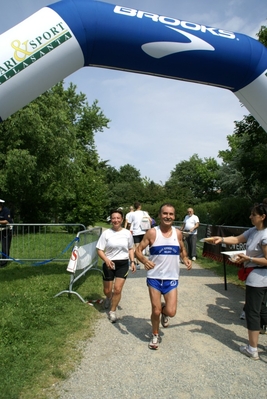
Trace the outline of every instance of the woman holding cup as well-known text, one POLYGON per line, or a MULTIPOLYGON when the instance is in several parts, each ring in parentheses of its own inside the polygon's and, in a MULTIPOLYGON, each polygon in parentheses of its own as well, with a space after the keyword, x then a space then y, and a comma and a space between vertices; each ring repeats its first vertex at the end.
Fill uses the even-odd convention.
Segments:
POLYGON ((250 268, 250 271, 246 278, 246 291, 245 310, 248 332, 249 345, 240 347, 240 352, 254 360, 259 360, 258 349, 258 342, 261 326, 267 324, 267 309, 266 305, 267 297, 267 203, 263 203, 253 206, 250 216, 251 222, 254 226, 237 237, 223 237, 215 236, 210 238, 210 242, 217 244, 221 243, 230 244, 246 243, 246 253, 238 253, 234 262, 244 264, 245 270, 250 268))

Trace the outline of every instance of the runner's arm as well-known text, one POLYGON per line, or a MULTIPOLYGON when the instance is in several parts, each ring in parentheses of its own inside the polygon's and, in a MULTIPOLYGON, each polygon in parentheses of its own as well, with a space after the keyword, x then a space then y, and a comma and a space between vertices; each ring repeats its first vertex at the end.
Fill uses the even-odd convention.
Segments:
POLYGON ((181 231, 178 229, 176 229, 178 239, 180 247, 180 256, 189 271, 192 267, 192 263, 190 259, 188 257, 186 249, 184 245, 183 237, 181 231))
POLYGON ((97 249, 98 256, 106 263, 107 267, 112 268, 112 260, 108 259, 107 256, 106 256, 104 251, 100 249, 97 249))
POLYGON ((151 246, 153 243, 154 242, 156 233, 154 228, 150 229, 145 233, 145 234, 142 240, 138 246, 135 251, 136 258, 142 263, 143 263, 146 270, 148 270, 154 268, 155 264, 151 261, 146 258, 143 254, 143 250, 148 246, 151 246))
POLYGON ((136 266, 134 262, 134 249, 132 248, 130 248, 129 251, 130 267, 132 272, 134 273, 136 270, 136 266))

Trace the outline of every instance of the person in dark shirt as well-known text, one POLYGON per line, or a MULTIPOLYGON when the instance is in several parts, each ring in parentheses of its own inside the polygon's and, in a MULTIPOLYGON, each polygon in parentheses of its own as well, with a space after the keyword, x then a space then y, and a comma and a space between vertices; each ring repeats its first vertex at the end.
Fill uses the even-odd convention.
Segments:
POLYGON ((9 257, 10 248, 11 244, 12 236, 12 231, 10 228, 9 224, 13 222, 10 212, 10 210, 5 206, 4 205, 5 201, 1 199, 0 200, 0 235, 2 247, 2 251, 0 261, 0 268, 7 266, 8 262, 6 259, 9 257))

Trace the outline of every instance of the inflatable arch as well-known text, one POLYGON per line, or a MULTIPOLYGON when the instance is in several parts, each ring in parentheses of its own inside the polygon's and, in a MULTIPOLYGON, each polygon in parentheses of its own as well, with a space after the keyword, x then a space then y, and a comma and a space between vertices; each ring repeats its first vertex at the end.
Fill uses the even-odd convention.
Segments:
POLYGON ((63 0, 43 8, 22 22, 0 36, 0 118, 3 120, 58 82, 83 66, 92 66, 116 69, 217 86, 232 91, 258 121, 267 132, 267 48, 256 40, 245 35, 193 22, 93 0, 63 0))

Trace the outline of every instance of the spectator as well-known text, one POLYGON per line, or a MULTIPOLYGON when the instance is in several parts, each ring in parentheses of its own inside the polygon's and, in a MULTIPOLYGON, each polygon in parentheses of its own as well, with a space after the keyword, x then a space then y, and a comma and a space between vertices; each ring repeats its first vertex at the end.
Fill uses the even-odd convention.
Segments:
POLYGON ((130 211, 126 214, 125 219, 124 228, 125 228, 129 230, 130 230, 131 225, 132 221, 132 216, 134 211, 134 207, 132 206, 130 206, 130 211))
POLYGON ((245 314, 248 331, 248 345, 240 347, 240 352, 245 355, 254 360, 259 360, 258 349, 258 344, 259 334, 263 326, 267 325, 267 310, 266 306, 267 296, 267 206, 264 202, 252 208, 250 216, 251 221, 254 226, 237 237, 224 237, 214 236, 212 243, 217 244, 222 243, 235 245, 241 243, 246 243, 246 253, 241 253, 237 255, 236 262, 244 265, 246 273, 246 287, 245 314))
POLYGON ((12 237, 12 227, 8 225, 13 222, 10 211, 6 206, 4 206, 5 201, 1 199, 0 200, 0 232, 2 248, 2 255, 0 261, 0 268, 7 266, 8 262, 6 259, 9 257, 12 237))
POLYGON ((173 317, 176 313, 177 303, 177 294, 179 274, 179 260, 181 255, 188 270, 192 268, 191 260, 188 259, 181 232, 171 225, 175 219, 175 208, 170 204, 166 203, 161 206, 159 214, 160 222, 159 226, 154 227, 147 231, 136 251, 137 258, 143 263, 147 273, 147 282, 150 298, 152 311, 151 315, 152 331, 152 337, 148 345, 150 349, 158 349, 160 341, 159 329, 160 319, 161 317, 161 324, 166 329, 169 325, 169 317, 173 317), (141 252, 149 245, 150 249, 150 256, 148 261, 141 252), (161 295, 164 295, 164 302, 161 304, 161 295))
POLYGON ((123 215, 122 210, 112 210, 110 215, 112 227, 104 231, 101 235, 96 246, 99 257, 104 261, 103 266, 103 277, 104 293, 106 296, 104 303, 105 310, 110 308, 109 314, 109 318, 112 323, 116 322, 117 318, 116 313, 116 309, 120 301, 123 287, 129 271, 129 262, 133 273, 136 270, 134 261, 133 242, 133 237, 129 230, 127 230, 122 227, 123 219, 123 215))
POLYGON ((153 218, 151 218, 151 227, 155 227, 157 224, 155 219, 153 218))
POLYGON ((187 215, 185 216, 181 230, 189 233, 187 237, 186 238, 187 245, 189 258, 193 261, 195 261, 197 256, 196 246, 197 240, 197 230, 199 226, 199 219, 194 213, 194 212, 193 208, 188 208, 187 213, 187 215))
MULTIPOLYGON (((133 234, 134 243, 134 247, 135 251, 142 240, 146 232, 145 230, 142 230, 141 226, 141 222, 144 216, 147 216, 150 220, 151 223, 151 218, 147 212, 141 210, 142 208, 140 202, 135 202, 134 204, 134 208, 135 210, 132 216, 132 221, 131 228, 130 228, 133 234)), ((138 260, 136 257, 136 269, 140 271, 140 263, 139 265, 138 260)))

